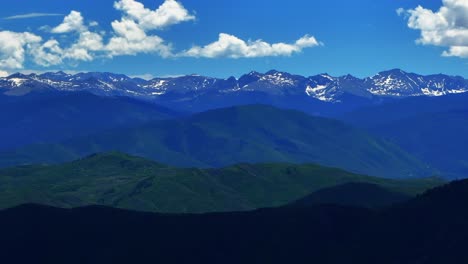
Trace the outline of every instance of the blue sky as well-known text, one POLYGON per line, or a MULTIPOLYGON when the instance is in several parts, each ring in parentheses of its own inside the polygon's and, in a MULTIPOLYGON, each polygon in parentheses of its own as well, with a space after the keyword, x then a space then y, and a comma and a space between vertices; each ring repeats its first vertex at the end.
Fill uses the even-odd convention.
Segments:
MULTIPOLYGON (((115 0, 22 0, 11 2, 0 10, 0 61, 0 72, 64 70, 77 71, 111 71, 130 75, 169 76, 193 73, 219 77, 238 76, 252 70, 263 72, 274 69, 305 75, 311 75, 326 72, 333 75, 343 75, 349 73, 360 77, 369 76, 386 69, 397 68, 424 74, 444 73, 468 77, 468 51, 465 55, 463 36, 454 40, 443 34, 454 31, 450 25, 441 26, 427 25, 426 20, 433 21, 431 15, 439 15, 439 8, 444 5, 461 19, 466 15, 463 5, 468 6, 468 0, 378 0, 314 0, 276 1, 254 0, 221 1, 203 0, 177 0, 178 7, 168 5, 168 9, 174 16, 160 22, 155 11, 166 1, 160 0, 121 0, 120 9, 114 6, 115 0), (100 37, 101 44, 90 44, 84 49, 70 49, 82 35, 100 37), (83 18, 83 24, 73 29, 62 23, 72 10, 76 11, 73 21, 83 18), (223 41, 231 43, 225 50, 205 46, 218 40, 221 33, 225 33, 223 41), (144 32, 144 38, 127 43, 132 30, 131 26, 136 26, 144 32), (147 11, 134 14, 127 10, 134 4, 143 4, 147 11), (116 20, 120 26, 129 24, 126 33, 120 33, 110 24, 116 20), (24 51, 23 58, 13 51, 19 46, 9 43, 16 39, 24 51), (132 45, 132 53, 118 50, 123 40, 126 45, 132 45), (257 45, 248 41, 262 40, 266 42, 257 45), (32 14, 50 14, 50 16, 36 16, 32 14), (110 46, 112 37, 117 44, 110 46), (2 32, 14 32, 19 34, 2 34, 2 32), (247 47, 241 50, 242 40, 247 47), (45 53, 37 53, 40 46, 45 53), (26 31, 34 36, 24 35, 26 31), (10 49, 2 48, 12 44, 10 49), (285 45, 274 46, 277 42, 285 45), (42 45, 51 40, 46 47, 42 45), (422 9, 416 9, 421 4, 422 9)), ((458 28, 468 27, 459 20, 454 22, 458 28)), ((175 0, 165 0, 174 4, 175 0)))

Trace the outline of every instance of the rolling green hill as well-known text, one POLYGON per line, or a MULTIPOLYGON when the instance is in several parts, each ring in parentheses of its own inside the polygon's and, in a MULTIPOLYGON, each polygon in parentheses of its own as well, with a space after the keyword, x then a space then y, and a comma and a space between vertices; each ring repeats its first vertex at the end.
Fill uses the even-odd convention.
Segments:
POLYGON ((0 166, 41 163, 56 163, 70 161, 96 152, 118 151, 144 157, 175 166, 212 167, 219 167, 246 162, 252 163, 267 162, 313 163, 340 168, 357 173, 385 177, 405 177, 432 176, 432 172, 426 165, 394 145, 339 121, 310 116, 301 112, 290 110, 283 110, 269 106, 259 105, 250 105, 214 110, 198 114, 182 119, 152 122, 145 125, 128 128, 121 128, 56 144, 33 145, 0 155, 0 166))
POLYGON ((37 203, 62 207, 73 207, 96 204, 122 208, 146 211, 180 213, 193 213, 219 211, 233 211, 284 205, 320 189, 350 182, 358 182, 373 183, 389 190, 407 195, 414 195, 434 186, 441 184, 440 180, 432 178, 427 179, 395 180, 370 177, 351 173, 342 170, 314 165, 296 165, 279 163, 261 164, 243 164, 217 169, 185 169, 170 167, 149 160, 114 152, 92 155, 83 159, 59 165, 37 165, 0 169, 0 208, 6 208, 26 203, 37 203))

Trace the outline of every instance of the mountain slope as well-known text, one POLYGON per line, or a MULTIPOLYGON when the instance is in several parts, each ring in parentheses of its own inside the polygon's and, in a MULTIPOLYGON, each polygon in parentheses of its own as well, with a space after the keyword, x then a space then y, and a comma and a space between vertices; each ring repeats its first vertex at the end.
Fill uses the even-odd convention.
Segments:
POLYGON ((372 212, 362 209, 323 206, 308 210, 261 210, 253 212, 198 215, 166 215, 142 213, 98 207, 91 207, 72 209, 60 209, 34 205, 27 205, 0 212, 0 230, 3 234, 0 238, 0 256, 5 261, 12 263, 84 263, 151 263, 226 263, 230 264, 241 263, 345 263, 350 256, 342 251, 344 243, 348 242, 349 230, 360 227, 367 217, 372 216, 372 212))
POLYGON ((383 136, 396 143, 403 148, 439 170, 444 177, 451 178, 466 178, 468 175, 468 155, 466 151, 468 144, 468 140, 466 136, 468 133, 468 108, 465 110, 451 111, 420 115, 406 118, 402 120, 372 128, 373 132, 383 136))
POLYGON ((439 74, 423 76, 418 74, 405 72, 399 69, 394 69, 381 72, 371 77, 361 79, 348 75, 334 78, 326 73, 308 77, 272 70, 265 73, 251 72, 242 76, 238 79, 231 77, 227 79, 222 79, 196 75, 192 75, 170 78, 156 78, 148 81, 119 74, 94 72, 71 75, 63 72, 25 75, 18 73, 5 78, 0 78, 0 88, 4 88, 4 93, 10 95, 21 95, 37 90, 85 91, 89 91, 99 94, 145 96, 154 97, 182 95, 187 95, 193 93, 201 95, 208 92, 231 93, 249 92, 253 91, 279 95, 299 95, 308 96, 324 102, 340 102, 340 98, 345 94, 351 94, 363 97, 382 96, 404 97, 413 96, 437 96, 468 92, 468 81, 461 77, 439 74))
POLYGON ((70 163, 49 166, 39 165, 0 169, 0 208, 6 208, 25 203, 38 203, 64 207, 72 207, 96 204, 138 210, 149 211, 183 213, 244 210, 283 205, 307 195, 316 190, 349 182, 364 182, 377 184, 383 188, 407 195, 414 195, 442 183, 438 179, 392 180, 376 178, 350 173, 337 169, 323 167, 316 165, 297 165, 276 163, 266 164, 242 164, 219 169, 183 169, 170 167, 140 158, 118 153, 105 153, 93 155, 70 163))
POLYGON ((101 97, 87 93, 56 93, 46 92, 44 93, 33 93, 20 97, 12 97, 0 96, 0 122, 2 126, 0 137, 4 139, 0 141, 0 150, 15 148, 29 144, 61 141, 66 139, 95 133, 103 130, 121 126, 128 126, 150 121, 165 119, 177 116, 176 112, 166 109, 162 107, 128 98, 101 97))
POLYGON ((357 263, 407 264, 466 263, 468 259, 466 252, 468 241, 468 215, 465 209, 468 201, 468 180, 438 188, 398 206, 378 211, 338 206, 313 206, 305 208, 295 208, 287 207, 238 213, 223 213, 199 215, 166 215, 142 213, 99 207, 92 207, 72 209, 60 209, 34 205, 25 205, 0 212, 0 243, 2 260, 29 263, 82 263, 85 259, 89 263, 152 263, 157 262, 172 263, 270 263, 347 263, 350 259, 357 263))
POLYGON ((468 203, 468 180, 453 182, 447 185, 430 190, 418 197, 407 202, 389 209, 380 215, 380 221, 370 225, 365 236, 369 236, 360 245, 369 245, 368 253, 364 258, 369 262, 385 259, 390 263, 461 263, 468 261, 465 251, 466 245, 468 245, 468 227, 467 223, 468 215, 464 209, 468 203), (374 243, 379 240, 378 244, 374 243))
POLYGON ((432 97, 468 93, 468 81, 461 77, 439 74, 426 76, 395 69, 378 73, 374 76, 362 79, 349 75, 334 77, 325 73, 307 77, 274 70, 265 73, 261 73, 253 71, 238 78, 232 77, 225 79, 194 75, 169 78, 156 78, 149 80, 134 78, 119 74, 90 72, 90 73, 67 74, 63 72, 25 75, 18 73, 5 78, 0 78, 0 94, 12 96, 21 96, 32 92, 44 91, 90 92, 102 96, 126 96, 143 100, 156 102, 167 107, 181 111, 189 111, 198 112, 235 105, 256 104, 270 104, 278 107, 294 109, 324 116, 335 116, 358 108, 409 97, 432 97))
POLYGON ((429 75, 425 76, 412 73, 408 73, 398 69, 392 69, 392 70, 381 72, 374 76, 365 79, 364 82, 367 86, 369 92, 375 95, 386 96, 406 97, 411 96, 439 96, 453 94, 458 94, 467 92, 467 80, 459 76, 450 76, 441 74, 429 75))
POLYGON ((465 151, 468 145, 466 138, 468 131, 468 114, 467 95, 458 95, 433 98, 414 98, 401 100, 397 102, 385 104, 376 107, 366 108, 344 115, 341 119, 354 125, 365 129, 398 145, 408 152, 427 163, 438 170, 440 175, 449 178, 465 178, 468 174, 468 157, 465 151))
POLYGON ((334 120, 315 117, 296 111, 284 110, 262 105, 252 105, 213 110, 182 119, 149 123, 149 124, 126 129, 111 130, 95 135, 68 141, 54 145, 35 145, 0 155, 0 165, 5 166, 16 164, 69 161, 92 153, 116 150, 149 158, 168 164, 179 166, 216 167, 245 162, 292 162, 296 163, 311 162, 328 166, 341 168, 354 172, 377 176, 400 177, 431 176, 432 172, 423 164, 394 145, 374 137, 365 132, 334 120))
POLYGON ((322 204, 333 204, 345 206, 350 206, 372 208, 378 208, 391 205, 411 199, 410 196, 397 192, 392 191, 375 184, 367 183, 356 183, 352 182, 344 184, 321 189, 291 204, 291 206, 300 207, 307 207, 322 204))
POLYGON ((388 102, 373 106, 369 106, 357 109, 348 113, 340 115, 339 119, 360 127, 367 128, 372 128, 381 125, 387 124, 415 116, 435 113, 455 111, 467 109, 468 94, 460 94, 458 95, 450 95, 439 97, 416 97, 401 99, 402 100, 388 102))

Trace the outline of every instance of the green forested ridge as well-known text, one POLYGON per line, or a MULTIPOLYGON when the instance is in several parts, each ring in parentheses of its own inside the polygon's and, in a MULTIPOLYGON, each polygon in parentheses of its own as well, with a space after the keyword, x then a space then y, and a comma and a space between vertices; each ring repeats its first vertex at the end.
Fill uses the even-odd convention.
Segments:
POLYGON ((6 208, 25 203, 37 203, 62 207, 74 207, 95 204, 146 211, 181 213, 197 213, 201 212, 247 210, 256 208, 278 206, 292 202, 320 189, 350 182, 363 182, 377 184, 389 190, 407 195, 414 195, 442 183, 436 178, 400 180, 377 178, 351 173, 338 169, 309 164, 297 165, 283 163, 243 164, 217 169, 175 168, 144 159, 116 152, 108 153, 96 154, 68 163, 57 165, 34 165, 0 169, 0 208, 6 208))

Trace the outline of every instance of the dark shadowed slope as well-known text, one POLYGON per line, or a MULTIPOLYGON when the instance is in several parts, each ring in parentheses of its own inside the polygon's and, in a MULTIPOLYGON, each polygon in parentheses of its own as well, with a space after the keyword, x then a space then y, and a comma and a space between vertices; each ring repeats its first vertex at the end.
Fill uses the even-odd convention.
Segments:
POLYGON ((372 224, 365 235, 368 239, 363 241, 363 245, 369 245, 366 259, 369 263, 384 259, 388 260, 388 263, 401 263, 405 264, 420 263, 468 263, 468 256, 465 251, 468 244, 468 213, 466 209, 468 204, 468 180, 451 183, 442 187, 436 188, 408 202, 387 210, 381 214, 380 221, 372 224))
POLYGON ((404 177, 431 176, 432 172, 427 166, 394 145, 339 121, 311 116, 297 111, 285 110, 263 105, 250 105, 214 110, 195 115, 184 119, 154 122, 141 126, 125 129, 112 130, 91 136, 76 139, 53 145, 35 145, 0 155, 0 166, 20 164, 69 161, 92 153, 116 150, 145 157, 168 164, 179 166, 216 167, 245 162, 291 162, 296 163, 311 162, 333 167, 339 167, 353 172, 386 177, 404 177))
POLYGON ((305 208, 292 208, 264 209, 250 212, 197 215, 164 215, 126 211, 100 207, 93 207, 73 209, 59 209, 33 205, 26 205, 0 212, 0 256, 4 261, 45 263, 225 263, 343 263, 422 264, 445 263, 450 264, 467 263, 466 248, 468 244, 468 215, 466 208, 468 201, 468 181, 454 183, 437 189, 396 207, 377 212, 360 208, 333 206, 312 206, 305 208))
POLYGON ((67 164, 48 166, 28 166, 4 169, 0 169, 0 208, 6 208, 25 203, 38 203, 63 207, 72 207, 98 204, 129 209, 148 211, 182 213, 245 210, 283 205, 303 197, 317 190, 349 182, 361 182, 377 184, 383 188, 406 195, 415 195, 442 183, 439 179, 391 180, 371 177, 350 173, 342 170, 313 165, 298 165, 277 163, 263 164, 244 164, 218 169, 183 169, 170 167, 140 158, 118 153, 104 153, 94 155, 67 164))
POLYGON ((344 263, 349 258, 341 250, 349 241, 349 231, 360 227, 373 213, 363 209, 345 208, 333 206, 319 206, 312 209, 262 210, 253 212, 199 215, 167 215, 149 214, 98 207, 71 209, 59 209, 33 205, 27 205, 0 212, 0 230, 3 234, 0 238, 0 258, 5 261, 20 263, 117 263, 230 263, 331 263, 344 263))
POLYGON ((346 206, 351 206, 371 208, 378 208, 388 206, 411 199, 409 195, 400 192, 396 192, 375 184, 369 183, 360 183, 352 182, 344 184, 322 189, 315 192, 291 204, 291 206, 300 207, 305 207, 322 204, 334 204, 346 206))

